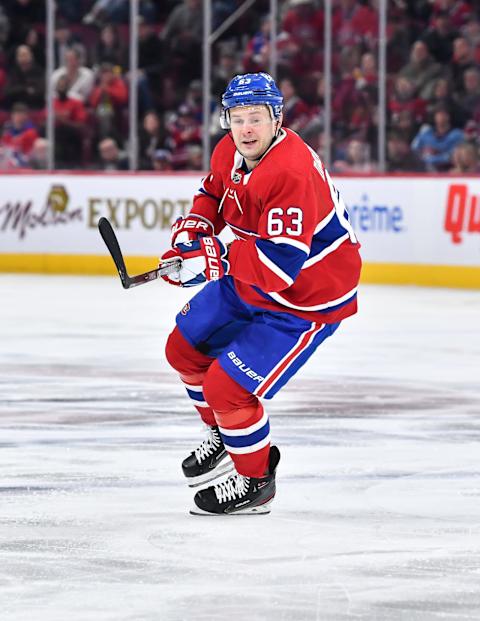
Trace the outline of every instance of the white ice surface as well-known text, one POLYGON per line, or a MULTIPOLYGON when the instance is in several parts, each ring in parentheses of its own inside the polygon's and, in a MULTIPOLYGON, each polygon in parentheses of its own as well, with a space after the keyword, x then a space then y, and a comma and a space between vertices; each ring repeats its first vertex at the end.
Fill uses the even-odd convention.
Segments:
POLYGON ((191 294, 156 282, 125 292, 114 278, 45 277, 1 275, 0 284, 0 621, 310 621, 480 619, 480 292, 362 286, 359 315, 348 320, 285 389, 268 405, 274 440, 283 452, 277 476, 278 492, 270 515, 217 518, 189 516, 193 495, 182 479, 180 463, 201 437, 202 429, 162 352, 176 312, 191 294))

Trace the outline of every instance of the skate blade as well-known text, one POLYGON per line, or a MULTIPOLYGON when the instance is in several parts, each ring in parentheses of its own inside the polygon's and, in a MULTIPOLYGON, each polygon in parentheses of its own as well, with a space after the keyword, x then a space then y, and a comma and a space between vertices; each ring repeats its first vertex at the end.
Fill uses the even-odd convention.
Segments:
POLYGON ((212 471, 198 477, 187 480, 189 488, 195 488, 204 485, 213 481, 220 477, 230 473, 234 472, 234 465, 232 461, 230 461, 217 467, 217 468, 212 471))
POLYGON ((192 515, 199 516, 222 517, 226 517, 243 515, 262 515, 269 514, 271 510, 270 506, 273 498, 264 504, 229 513, 213 513, 205 511, 195 506, 188 512, 192 515))

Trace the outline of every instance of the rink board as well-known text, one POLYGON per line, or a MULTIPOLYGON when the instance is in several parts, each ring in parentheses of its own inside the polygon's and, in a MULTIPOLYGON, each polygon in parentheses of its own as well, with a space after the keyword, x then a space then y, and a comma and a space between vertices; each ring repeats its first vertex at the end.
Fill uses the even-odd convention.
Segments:
MULTIPOLYGON (((168 247, 171 222, 190 210, 191 200, 201 182, 201 174, 141 174, 81 174, 2 174, 2 193, 0 201, 0 271, 9 272, 93 274, 113 274, 115 270, 97 230, 98 219, 103 216, 111 219, 116 231, 131 273, 155 268, 158 256, 168 247)), ((371 177, 337 177, 335 182, 348 206, 351 219, 362 246, 363 282, 480 288, 480 180, 473 177, 405 176, 398 177, 375 176, 371 177)))

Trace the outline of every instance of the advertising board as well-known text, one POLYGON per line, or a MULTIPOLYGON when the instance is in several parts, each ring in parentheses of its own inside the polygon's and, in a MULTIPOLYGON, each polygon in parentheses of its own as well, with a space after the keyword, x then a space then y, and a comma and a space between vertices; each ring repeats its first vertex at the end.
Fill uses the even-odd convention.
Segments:
MULTIPOLYGON (((168 245, 171 222, 189 211, 193 196, 201 183, 201 174, 167 175, 140 174, 134 175, 62 174, 3 175, 0 205, 0 271, 113 273, 113 268, 97 229, 98 218, 105 216, 113 223, 125 255, 134 269, 138 263, 151 265, 168 245)), ((337 177, 334 181, 348 206, 350 217, 361 243, 364 263, 363 281, 480 287, 480 179, 430 176, 400 177, 368 177, 337 177)))

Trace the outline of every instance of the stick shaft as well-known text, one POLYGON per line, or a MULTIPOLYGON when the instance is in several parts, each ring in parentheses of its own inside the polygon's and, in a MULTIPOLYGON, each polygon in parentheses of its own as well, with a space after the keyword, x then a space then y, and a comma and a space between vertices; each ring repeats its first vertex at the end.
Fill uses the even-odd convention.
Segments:
POLYGON ((181 260, 170 262, 154 270, 133 276, 129 276, 126 267, 122 252, 113 228, 107 218, 101 217, 98 223, 99 231, 111 255, 124 288, 127 289, 146 283, 173 272, 179 270, 179 264, 181 260))

